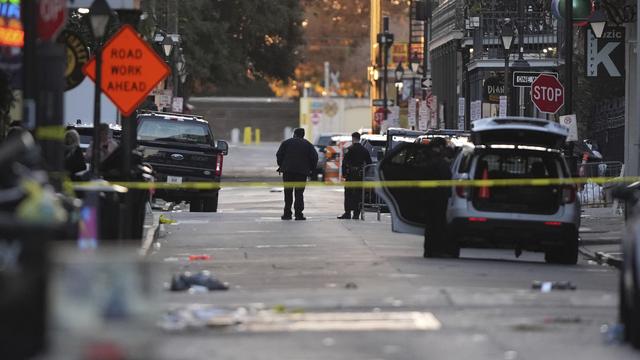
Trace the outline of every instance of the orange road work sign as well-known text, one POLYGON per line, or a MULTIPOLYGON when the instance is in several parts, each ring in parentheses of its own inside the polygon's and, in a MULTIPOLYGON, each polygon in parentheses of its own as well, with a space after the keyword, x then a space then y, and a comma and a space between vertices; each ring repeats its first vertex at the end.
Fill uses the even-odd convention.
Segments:
MULTIPOLYGON (((102 70, 101 89, 123 114, 128 117, 144 101, 149 93, 164 79, 170 74, 171 70, 149 45, 142 39, 134 28, 129 25, 125 25, 103 46, 102 57, 102 70)), ((96 67, 96 61, 95 57, 82 69, 85 74, 95 81, 96 67)))

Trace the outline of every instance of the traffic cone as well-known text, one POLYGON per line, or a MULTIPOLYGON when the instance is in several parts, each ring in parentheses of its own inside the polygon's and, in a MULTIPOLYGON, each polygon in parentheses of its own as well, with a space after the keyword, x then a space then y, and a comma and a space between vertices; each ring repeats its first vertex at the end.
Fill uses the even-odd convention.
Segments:
MULTIPOLYGON (((479 197, 482 199, 489 199, 490 197, 490 190, 488 186, 482 186, 479 191, 479 197)), ((487 180, 488 178, 488 169, 485 168, 482 173, 482 180, 487 180)))

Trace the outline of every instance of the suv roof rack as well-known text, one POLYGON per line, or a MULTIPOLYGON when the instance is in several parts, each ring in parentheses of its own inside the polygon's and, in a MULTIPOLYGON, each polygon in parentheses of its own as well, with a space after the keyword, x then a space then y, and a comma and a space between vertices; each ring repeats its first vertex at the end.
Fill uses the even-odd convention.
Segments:
POLYGON ((172 116, 186 118, 192 118, 192 119, 205 121, 204 117, 200 115, 187 114, 179 113, 165 112, 153 110, 139 110, 139 115, 147 115, 168 116, 172 116))

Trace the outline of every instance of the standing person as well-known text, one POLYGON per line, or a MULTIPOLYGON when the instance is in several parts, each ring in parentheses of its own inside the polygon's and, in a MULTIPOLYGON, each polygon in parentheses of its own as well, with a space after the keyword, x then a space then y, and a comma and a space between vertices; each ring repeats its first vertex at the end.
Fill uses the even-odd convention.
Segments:
MULTIPOLYGON (((112 132, 108 124, 102 123, 99 127, 100 135, 99 139, 100 153, 100 162, 104 161, 111 153, 113 153, 118 146, 118 143, 114 140, 112 136, 112 132)), ((93 141, 89 146, 86 151, 85 156, 89 162, 92 158, 93 150, 93 141)))
MULTIPOLYGON (((450 243, 447 234, 446 214, 448 202, 451 195, 451 187, 440 186, 442 187, 431 188, 425 189, 426 195, 426 221, 423 257, 458 257, 457 247, 456 244, 450 243)), ((447 144, 445 138, 435 138, 429 143, 430 151, 430 159, 425 170, 424 176, 425 180, 451 180, 452 176, 449 162, 445 157, 445 153, 447 149, 447 144)))
POLYGON ((73 129, 69 129, 65 132, 64 143, 64 165, 65 169, 71 176, 72 180, 76 180, 77 178, 75 174, 86 170, 86 166, 85 159, 80 148, 80 137, 77 131, 73 129))
POLYGON ((285 184, 284 195, 285 205, 282 220, 292 220, 292 211, 291 209, 293 203, 295 212, 295 220, 306 220, 303 213, 304 207, 304 193, 306 181, 312 170, 315 170, 318 162, 318 155, 316 150, 312 144, 304 138, 305 132, 303 128, 296 128, 293 137, 282 142, 276 154, 278 167, 278 172, 283 173, 283 180, 285 184), (286 185, 291 182, 296 183, 295 185, 286 185), (294 193, 295 191, 295 205, 293 202, 294 193))
MULTIPOLYGON (((357 131, 352 134, 352 145, 345 150, 345 154, 342 163, 342 172, 347 182, 359 181, 363 181, 364 166, 372 163, 370 155, 366 148, 360 143, 361 135, 357 131)), ((338 219, 360 219, 360 204, 362 201, 362 187, 345 186, 344 203, 344 214, 338 217, 338 219), (353 210, 353 218, 351 213, 353 210)))

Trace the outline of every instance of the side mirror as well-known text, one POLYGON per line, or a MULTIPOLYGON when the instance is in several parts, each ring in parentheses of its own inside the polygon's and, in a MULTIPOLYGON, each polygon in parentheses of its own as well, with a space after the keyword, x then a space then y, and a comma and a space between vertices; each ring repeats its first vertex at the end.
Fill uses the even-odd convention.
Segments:
POLYGON ((217 150, 219 150, 224 155, 228 155, 229 147, 228 143, 226 141, 220 140, 218 140, 216 146, 217 150))

